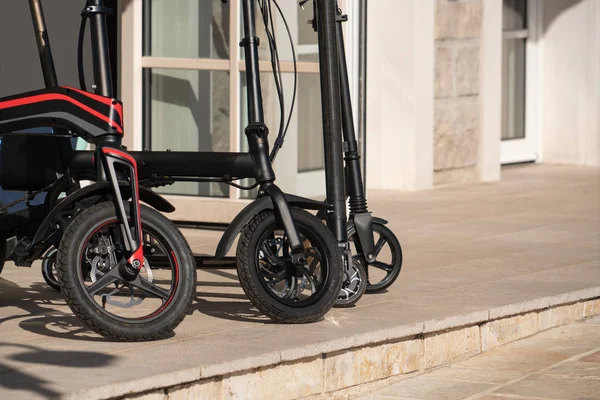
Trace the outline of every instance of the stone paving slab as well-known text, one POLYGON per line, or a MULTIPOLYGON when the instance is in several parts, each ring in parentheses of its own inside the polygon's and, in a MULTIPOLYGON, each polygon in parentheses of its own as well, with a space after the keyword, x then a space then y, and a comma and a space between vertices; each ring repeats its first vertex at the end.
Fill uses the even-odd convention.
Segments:
POLYGON ((456 400, 471 399, 501 400, 512 399, 600 399, 600 325, 596 325, 589 320, 553 329, 482 354, 465 361, 389 385, 356 398, 356 400, 403 399, 425 400, 448 399, 456 400))
MULTIPOLYGON (((377 216, 385 217, 404 245, 405 261, 399 280, 387 293, 365 296, 354 309, 334 309, 319 323, 301 326, 282 326, 271 323, 253 308, 238 285, 235 269, 200 270, 197 297, 192 314, 187 317, 172 338, 159 342, 137 344, 108 342, 83 329, 59 296, 44 284, 37 264, 31 269, 20 269, 8 264, 0 278, 0 398, 42 398, 71 394, 88 398, 103 398, 141 392, 162 387, 187 384, 198 390, 199 380, 209 391, 213 384, 202 380, 237 373, 241 378, 219 382, 222 391, 226 386, 234 393, 253 368, 265 368, 280 363, 314 358, 306 367, 316 364, 325 367, 323 355, 376 344, 408 339, 446 329, 478 324, 480 328, 492 320, 535 310, 537 323, 570 323, 576 313, 591 315, 600 314, 600 302, 587 302, 585 306, 552 309, 552 313, 541 312, 551 307, 600 297, 600 208, 600 171, 596 169, 544 166, 507 169, 500 183, 413 193, 370 193, 370 205, 377 216)), ((216 247, 220 232, 184 231, 192 246, 197 252, 216 247)), ((498 344, 513 340, 519 335, 495 335, 498 344)))

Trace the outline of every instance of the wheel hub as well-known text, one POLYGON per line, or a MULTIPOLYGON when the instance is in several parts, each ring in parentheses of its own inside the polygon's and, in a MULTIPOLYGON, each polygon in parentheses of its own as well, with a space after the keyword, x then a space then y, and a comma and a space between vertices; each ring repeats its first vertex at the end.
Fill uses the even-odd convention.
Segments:
MULTIPOLYGON (((100 235, 97 239, 99 243, 95 247, 91 247, 88 252, 95 256, 91 259, 86 253, 86 258, 91 267, 89 274, 92 283, 94 283, 112 269, 117 267, 117 247, 113 245, 111 236, 100 235)), ((134 287, 123 282, 114 282, 114 289, 106 293, 101 293, 103 308, 107 304, 122 308, 129 308, 141 304, 147 296, 143 293, 136 295, 134 287), (123 291, 129 295, 126 301, 116 299, 116 297, 123 297, 123 291)), ((140 270, 131 270, 130 266, 126 264, 123 265, 124 268, 118 272, 125 281, 130 281, 136 278, 142 269, 145 273, 145 277, 140 277, 150 283, 153 281, 153 273, 147 260, 144 256, 144 262, 140 270)))

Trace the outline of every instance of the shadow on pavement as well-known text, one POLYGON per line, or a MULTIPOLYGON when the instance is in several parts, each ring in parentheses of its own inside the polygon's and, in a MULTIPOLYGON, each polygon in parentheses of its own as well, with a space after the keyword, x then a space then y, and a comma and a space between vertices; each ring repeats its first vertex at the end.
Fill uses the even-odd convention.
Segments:
MULTIPOLYGON (((5 346, 23 349, 23 351, 7 357, 5 360, 11 360, 24 363, 29 363, 38 365, 43 364, 54 366, 77 368, 84 368, 89 367, 93 368, 107 366, 115 361, 116 357, 112 355, 94 352, 68 351, 46 350, 30 345, 0 343, 0 347, 5 346)), ((0 387, 4 387, 10 390, 28 391, 46 398, 53 398, 58 397, 60 393, 57 392, 50 387, 51 382, 29 374, 23 371, 13 369, 5 364, 0 363, 0 387)))
MULTIPOLYGON (((108 341, 85 327, 67 308, 61 293, 52 289, 44 283, 36 282, 27 287, 23 287, 0 276, 0 326, 11 320, 19 320, 19 327, 26 331, 48 337, 84 341, 108 341), (2 312, 8 308, 16 308, 18 311, 2 312)), ((222 269, 211 268, 203 270, 219 278, 208 281, 199 280, 198 287, 201 291, 197 291, 196 300, 192 306, 190 314, 197 312, 202 314, 221 319, 265 324, 272 322, 255 308, 242 291, 236 274, 222 269)))
MULTIPOLYGON (((192 312, 199 312, 206 315, 222 319, 237 321, 249 322, 267 324, 271 322, 266 316, 259 311, 248 301, 208 301, 200 297, 196 297, 196 301, 192 306, 192 312)), ((198 296, 202 296, 203 294, 199 292, 198 296)), ((215 295, 215 297, 223 297, 219 296, 215 295)))
POLYGON ((198 281, 198 288, 210 287, 223 288, 223 290, 207 292, 208 291, 197 292, 196 297, 196 301, 192 306, 192 313, 197 311, 203 314, 217 318, 228 320, 248 322, 266 324, 272 321, 255 308, 244 293, 240 290, 233 292, 228 291, 227 288, 240 289, 240 285, 236 274, 219 269, 209 269, 203 269, 203 272, 211 273, 225 280, 217 282, 198 281))
POLYGON ((69 312, 60 311, 59 307, 67 307, 60 293, 41 283, 33 283, 28 288, 24 288, 10 281, 0 278, 0 327, 10 320, 21 319, 19 326, 25 330, 44 336, 86 341, 104 341, 107 340, 97 335, 88 329, 75 317, 69 312), (23 311, 10 315, 1 310, 13 307, 23 311))

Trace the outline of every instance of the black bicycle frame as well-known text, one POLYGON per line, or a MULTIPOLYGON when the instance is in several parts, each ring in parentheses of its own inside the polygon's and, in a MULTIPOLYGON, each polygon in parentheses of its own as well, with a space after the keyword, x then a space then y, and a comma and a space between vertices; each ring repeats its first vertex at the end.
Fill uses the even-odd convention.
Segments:
POLYGON ((260 75, 258 51, 259 39, 256 35, 255 0, 242 0, 244 29, 244 37, 240 44, 244 49, 245 54, 248 108, 248 119, 249 123, 245 130, 248 142, 250 153, 255 165, 255 177, 260 186, 261 192, 268 194, 271 198, 275 207, 275 211, 287 234, 292 252, 293 261, 297 261, 298 257, 303 257, 304 247, 296 230, 289 206, 283 193, 274 183, 275 175, 269 158, 268 129, 264 122, 264 116, 261 86, 259 77, 260 75))
MULTIPOLYGON (((0 133, 42 126, 62 127, 96 145, 96 152, 76 152, 68 162, 71 168, 87 170, 95 168, 98 183, 109 182, 113 187, 117 199, 119 215, 125 225, 129 228, 125 212, 125 204, 119 190, 118 182, 125 175, 131 185, 133 234, 126 228, 126 234, 132 253, 128 263, 137 268, 143 265, 143 256, 140 244, 141 223, 139 215, 139 194, 138 181, 140 172, 146 177, 157 175, 175 180, 201 181, 207 178, 227 180, 250 177, 255 178, 260 187, 259 196, 268 195, 272 201, 273 208, 288 237, 294 262, 300 262, 304 256, 304 248, 295 226, 286 197, 274 183, 275 175, 269 159, 268 129, 264 122, 262 95, 259 77, 258 52, 259 40, 256 35, 255 10, 255 0, 242 0, 244 29, 244 37, 240 43, 245 53, 248 102, 248 125, 245 130, 249 147, 249 153, 189 152, 125 152, 121 145, 123 129, 123 115, 121 102, 113 98, 113 85, 111 73, 106 18, 111 10, 104 6, 103 0, 88 0, 81 16, 90 20, 94 74, 95 94, 72 88, 58 87, 40 0, 29 0, 38 42, 38 47, 47 89, 0 100, 0 133)), ((221 248, 226 249, 237 233, 232 231, 223 235, 221 248)), ((242 212, 240 220, 248 216, 242 212)), ((260 205, 266 207, 265 202, 261 200, 260 205)), ((249 207, 247 213, 255 208, 249 207)))

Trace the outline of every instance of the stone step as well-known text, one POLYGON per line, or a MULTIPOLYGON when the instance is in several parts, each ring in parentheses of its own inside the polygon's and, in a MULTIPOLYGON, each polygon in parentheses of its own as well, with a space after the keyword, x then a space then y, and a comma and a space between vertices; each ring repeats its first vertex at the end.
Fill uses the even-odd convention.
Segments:
POLYGON ((203 366, 73 393, 64 397, 70 399, 123 399, 158 400, 196 399, 294 399, 312 396, 330 398, 335 392, 355 386, 400 375, 424 371, 461 360, 549 329, 600 314, 600 286, 592 288, 476 312, 382 330, 345 338, 234 361, 221 364, 203 366))

